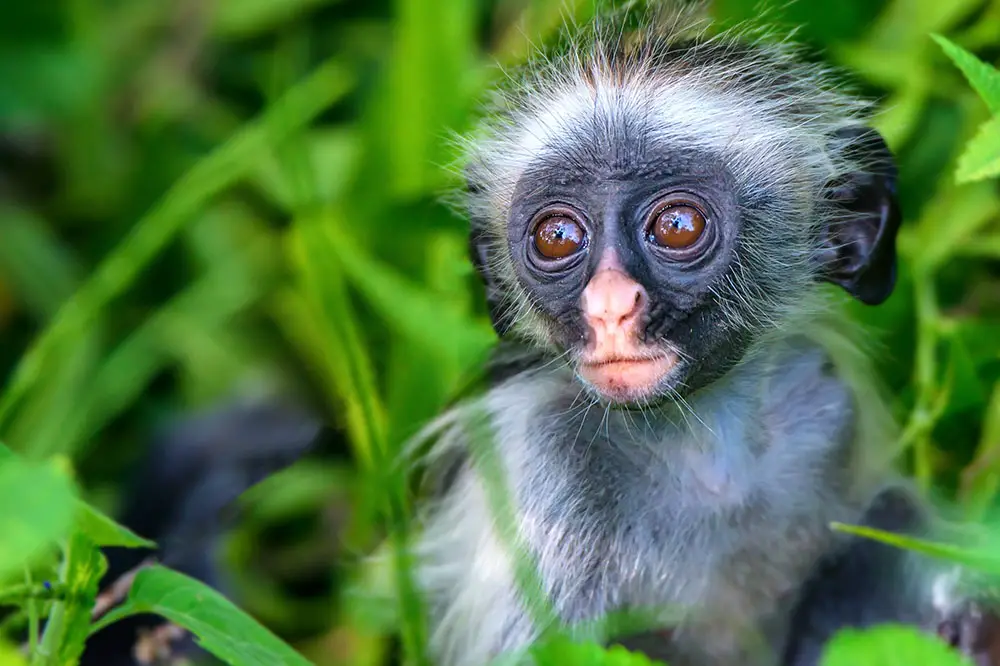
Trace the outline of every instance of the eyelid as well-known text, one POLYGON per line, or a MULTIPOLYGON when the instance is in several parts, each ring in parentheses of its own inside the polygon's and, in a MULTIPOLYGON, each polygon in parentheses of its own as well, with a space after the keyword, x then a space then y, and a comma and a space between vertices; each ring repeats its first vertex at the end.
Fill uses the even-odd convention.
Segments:
POLYGON ((564 216, 572 218, 579 224, 589 233, 590 230, 587 218, 579 209, 572 205, 559 202, 560 203, 551 203, 541 207, 531 214, 527 227, 527 234, 533 233, 540 223, 549 217, 558 216, 564 216))
POLYGON ((713 210, 706 200, 700 196, 688 190, 670 190, 653 198, 651 203, 647 208, 644 219, 648 222, 656 212, 662 212, 662 210, 672 205, 678 205, 683 204, 690 205, 700 211, 707 221, 714 218, 713 210))

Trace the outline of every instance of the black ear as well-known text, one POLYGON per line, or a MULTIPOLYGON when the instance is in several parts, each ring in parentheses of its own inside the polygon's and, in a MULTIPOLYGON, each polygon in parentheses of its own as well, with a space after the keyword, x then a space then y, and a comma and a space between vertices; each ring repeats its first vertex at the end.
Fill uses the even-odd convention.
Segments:
POLYGON ((894 159, 883 139, 875 130, 865 127, 854 127, 839 131, 836 139, 848 143, 847 151, 853 162, 866 165, 866 171, 849 174, 830 185, 827 196, 840 209, 824 232, 822 260, 824 279, 840 286, 865 304, 876 305, 888 298, 894 288, 896 277, 896 238, 901 218, 896 192, 897 171, 894 159))
MULTIPOLYGON (((492 241, 489 230, 489 221, 472 214, 470 221, 470 229, 469 246, 470 258, 475 269, 485 285, 485 295, 492 326, 499 336, 503 337, 510 327, 509 309, 506 305, 503 292, 499 281, 493 273, 491 268, 494 264, 492 241)), ((470 197, 477 195, 480 191, 476 185, 469 183, 468 188, 470 197)))

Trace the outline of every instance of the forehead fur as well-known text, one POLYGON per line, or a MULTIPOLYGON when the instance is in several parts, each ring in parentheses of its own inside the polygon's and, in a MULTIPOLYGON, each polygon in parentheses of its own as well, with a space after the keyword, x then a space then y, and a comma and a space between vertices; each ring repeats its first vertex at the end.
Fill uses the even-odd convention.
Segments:
MULTIPOLYGON (((711 155, 733 178, 743 207, 759 198, 766 201, 771 241, 788 238, 788 261, 805 261, 811 249, 805 241, 809 229, 826 224, 835 208, 821 203, 828 184, 843 174, 867 171, 877 166, 856 163, 859 153, 837 131, 864 123, 868 105, 840 89, 832 74, 823 67, 805 62, 792 44, 746 30, 710 36, 673 17, 649 15, 626 32, 618 18, 606 19, 569 34, 555 52, 539 52, 495 91, 484 119, 465 142, 465 175, 469 188, 465 201, 473 221, 473 232, 491 244, 490 269, 503 285, 516 328, 542 344, 548 334, 525 289, 515 281, 505 230, 514 195, 522 175, 538 166, 565 163, 568 173, 601 169, 612 172, 643 160, 645 151, 688 151, 711 155)), ((771 290, 779 301, 803 290, 791 283, 771 290)), ((752 281, 736 280, 741 294, 758 288, 752 281)), ((751 254, 758 239, 744 237, 743 244, 751 254)), ((773 282, 779 286, 786 277, 775 275, 773 282)))
POLYGON ((652 16, 631 33, 616 32, 613 27, 597 24, 578 32, 559 53, 539 53, 496 91, 491 111, 467 143, 467 178, 489 201, 482 201, 494 212, 507 206, 519 177, 542 157, 574 159, 580 147, 603 147, 610 160, 628 159, 627 151, 641 150, 646 141, 716 153, 741 185, 788 183, 818 193, 824 184, 842 172, 864 170, 863 165, 846 163, 845 146, 836 146, 833 134, 842 127, 859 123, 867 105, 840 91, 831 74, 822 67, 802 62, 791 43, 769 40, 748 32, 733 31, 712 37, 691 34, 691 26, 679 26, 676 19, 652 16))

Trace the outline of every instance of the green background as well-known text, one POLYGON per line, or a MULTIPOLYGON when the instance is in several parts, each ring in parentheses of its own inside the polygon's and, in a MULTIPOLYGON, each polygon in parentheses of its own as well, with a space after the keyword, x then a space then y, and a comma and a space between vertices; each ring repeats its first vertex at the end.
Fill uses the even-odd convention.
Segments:
MULTIPOLYGON (((178 413, 237 395, 271 392, 296 394, 348 435, 344 455, 295 467, 247 495, 245 516, 227 544, 241 604, 320 664, 385 664, 393 658, 385 635, 394 629, 392 606, 378 603, 365 559, 389 531, 404 532, 407 497, 387 464, 401 443, 468 383, 493 339, 466 252, 466 222, 440 201, 453 182, 451 133, 469 128, 482 91, 498 73, 495 63, 513 63, 567 15, 587 16, 588 0, 192 0, 20 2, 5 2, 0 23, 0 374, 8 388, 0 405, 0 439, 29 457, 70 456, 88 499, 115 515, 126 476, 156 427, 178 413), (45 330, 37 363, 14 368, 45 330)), ((757 2, 722 0, 711 9, 724 22, 755 18, 799 29, 815 55, 851 71, 854 84, 881 102, 877 125, 899 158, 904 226, 899 238, 900 280, 893 298, 879 308, 852 307, 880 340, 877 361, 903 427, 902 460, 917 479, 977 518, 994 505, 1000 474, 1000 202, 995 180, 956 185, 956 157, 990 114, 929 34, 943 34, 991 64, 1000 57, 1000 2, 976 0, 804 0, 762 12, 757 2)))

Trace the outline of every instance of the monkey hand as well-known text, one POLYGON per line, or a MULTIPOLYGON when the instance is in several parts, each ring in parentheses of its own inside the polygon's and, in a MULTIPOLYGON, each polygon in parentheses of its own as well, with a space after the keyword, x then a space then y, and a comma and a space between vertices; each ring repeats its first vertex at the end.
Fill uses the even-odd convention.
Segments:
POLYGON ((996 604, 990 605, 975 600, 963 601, 942 615, 937 624, 936 631, 937 635, 970 660, 976 666, 1000 666, 1000 614, 996 604))

